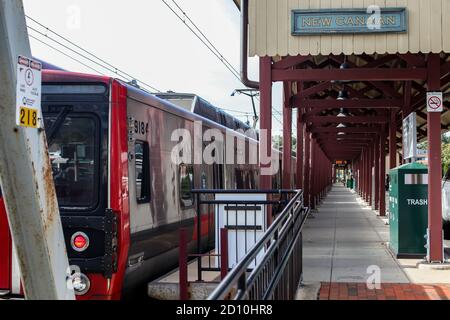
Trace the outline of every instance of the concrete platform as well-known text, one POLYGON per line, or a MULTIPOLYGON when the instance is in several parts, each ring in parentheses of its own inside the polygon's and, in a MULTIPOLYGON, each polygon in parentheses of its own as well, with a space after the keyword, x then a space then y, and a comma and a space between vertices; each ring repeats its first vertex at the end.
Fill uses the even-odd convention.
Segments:
POLYGON ((389 227, 386 223, 386 219, 379 217, 375 211, 365 205, 363 201, 353 192, 341 185, 335 185, 318 209, 314 219, 309 219, 305 226, 303 235, 304 243, 304 282, 309 283, 319 282, 324 283, 366 283, 374 270, 380 270, 381 283, 393 283, 400 284, 404 283, 441 284, 450 283, 450 270, 424 270, 418 267, 421 260, 402 259, 396 260, 386 246, 389 240, 389 227))
MULTIPOLYGON (((202 272, 203 282, 197 282, 198 277, 197 268, 197 258, 188 263, 188 294, 190 300, 203 300, 207 298, 217 286, 220 281, 220 272, 211 271, 211 272, 202 272)), ((178 300, 180 295, 179 276, 179 269, 177 268, 170 273, 148 284, 147 291, 150 298, 161 300, 178 300)), ((202 266, 210 266, 214 267, 214 257, 206 257, 202 257, 202 266)), ((210 254, 214 254, 213 250, 210 254)))

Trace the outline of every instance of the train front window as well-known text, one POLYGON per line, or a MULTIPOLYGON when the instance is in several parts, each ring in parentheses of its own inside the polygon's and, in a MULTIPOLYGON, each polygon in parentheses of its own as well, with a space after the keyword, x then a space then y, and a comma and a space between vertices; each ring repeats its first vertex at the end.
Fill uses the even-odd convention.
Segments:
POLYGON ((63 208, 74 208, 85 209, 94 208, 98 202, 98 194, 96 178, 98 174, 98 162, 96 152, 97 123, 94 117, 60 113, 61 114, 49 115, 45 115, 45 125, 48 137, 49 151, 53 172, 54 181, 59 204, 63 208))

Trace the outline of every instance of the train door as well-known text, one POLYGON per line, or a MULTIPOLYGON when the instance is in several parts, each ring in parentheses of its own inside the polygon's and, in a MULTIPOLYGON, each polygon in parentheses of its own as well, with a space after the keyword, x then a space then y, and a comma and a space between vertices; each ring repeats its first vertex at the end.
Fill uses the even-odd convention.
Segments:
POLYGON ((149 206, 151 194, 150 189, 150 148, 149 144, 150 126, 149 120, 146 113, 147 107, 145 106, 128 103, 128 111, 127 109, 129 128, 128 155, 129 187, 130 211, 131 228, 132 233, 140 231, 139 229, 151 226, 153 222, 150 215, 148 213, 150 209, 149 206))
MULTIPOLYGON (((206 140, 203 144, 203 155, 202 164, 200 165, 201 181, 201 189, 223 189, 223 166, 221 166, 223 154, 222 150, 223 146, 216 138, 211 128, 203 127, 203 134, 206 140)), ((201 218, 202 228, 202 235, 207 237, 206 241, 208 249, 214 248, 215 231, 214 206, 208 205, 204 205, 201 209, 202 214, 201 218)), ((214 194, 205 194, 203 197, 209 200, 214 200, 214 194)))

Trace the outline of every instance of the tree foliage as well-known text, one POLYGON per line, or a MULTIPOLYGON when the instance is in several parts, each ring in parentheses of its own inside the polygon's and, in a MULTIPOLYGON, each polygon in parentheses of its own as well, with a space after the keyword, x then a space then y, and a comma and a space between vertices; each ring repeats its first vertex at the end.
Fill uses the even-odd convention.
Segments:
MULTIPOLYGON (((442 165, 443 175, 446 173, 450 166, 450 136, 447 134, 442 134, 441 140, 442 142, 442 157, 441 155, 442 165)), ((424 150, 428 150, 428 142, 424 142, 419 144, 419 148, 424 150)))

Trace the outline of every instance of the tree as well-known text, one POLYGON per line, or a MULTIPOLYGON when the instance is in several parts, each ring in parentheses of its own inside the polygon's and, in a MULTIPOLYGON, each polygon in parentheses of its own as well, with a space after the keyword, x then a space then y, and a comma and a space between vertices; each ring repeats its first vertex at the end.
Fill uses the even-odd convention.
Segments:
MULTIPOLYGON (((277 135, 272 138, 272 140, 273 148, 282 152, 283 150, 283 138, 281 135, 277 135)), ((297 142, 296 137, 293 136, 292 139, 292 156, 295 157, 296 155, 297 146, 297 142)))
MULTIPOLYGON (((450 137, 447 133, 443 133, 441 139, 442 143, 441 147, 442 149, 442 157, 441 155, 442 163, 442 167, 443 175, 446 173, 450 166, 450 137)), ((427 143, 426 141, 419 144, 418 147, 419 148, 423 150, 428 150, 428 141, 427 143)))

